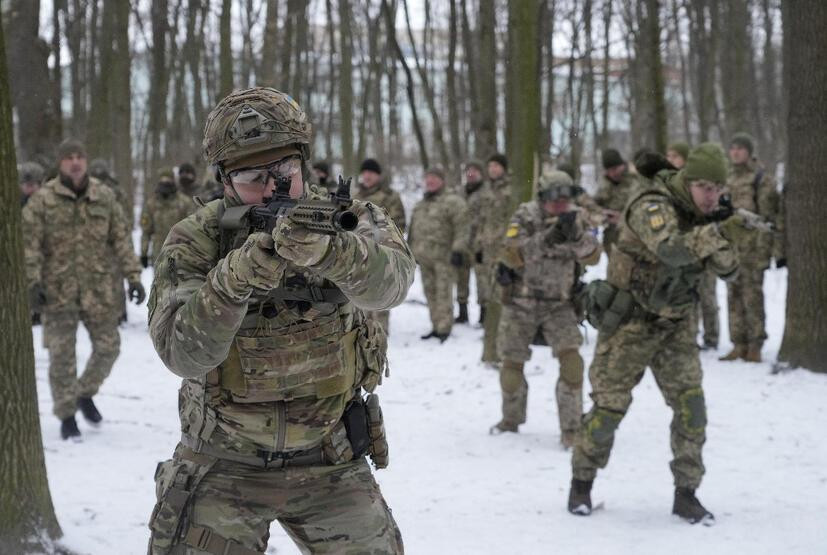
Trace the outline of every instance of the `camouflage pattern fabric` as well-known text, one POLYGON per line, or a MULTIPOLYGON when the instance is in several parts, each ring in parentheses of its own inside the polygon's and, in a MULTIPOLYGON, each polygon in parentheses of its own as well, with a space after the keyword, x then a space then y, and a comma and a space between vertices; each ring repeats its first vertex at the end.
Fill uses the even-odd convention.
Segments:
POLYGON ((375 186, 371 188, 359 186, 354 188, 352 198, 366 202, 370 202, 385 210, 400 231, 404 232, 406 229, 406 217, 404 208, 399 193, 395 191, 383 180, 375 186))
POLYGON ((149 198, 143 208, 140 221, 141 229, 141 254, 148 257, 152 264, 159 253, 168 233, 175 224, 185 218, 191 213, 192 201, 180 192, 176 192, 172 197, 166 198, 156 193, 149 198))
POLYGON ((719 310, 716 293, 716 289, 717 275, 708 271, 702 275, 699 286, 700 306, 701 318, 703 325, 703 340, 706 345, 717 345, 719 340, 719 310))
POLYGON ((490 184, 485 180, 475 186, 465 185, 464 192, 469 218, 469 250, 464 264, 457 269, 457 301, 462 304, 468 304, 470 289, 470 273, 473 268, 476 279, 477 301, 482 308, 486 305, 490 296, 491 276, 485 263, 485 247, 483 243, 483 233, 480 227, 480 219, 475 216, 484 212, 487 208, 486 203, 491 201, 492 195, 490 184), (477 262, 478 252, 484 262, 477 262))
POLYGON ((222 551, 203 550, 192 546, 194 538, 203 538, 205 528, 215 546, 230 545, 230 553, 237 553, 232 549, 245 548, 244 553, 265 553, 270 524, 277 519, 303 553, 326 554, 402 554, 404 550, 399 529, 364 458, 338 466, 312 466, 265 470, 226 460, 215 461, 195 454, 180 445, 173 459, 161 464, 157 486, 159 501, 170 493, 165 478, 174 471, 197 477, 197 484, 193 490, 185 493, 188 497, 184 514, 179 517, 171 512, 156 511, 150 525, 153 529, 148 555, 177 554, 216 554, 222 551))
POLYGON ((727 283, 728 297, 728 311, 730 338, 734 345, 751 346, 760 349, 767 337, 765 329, 765 314, 763 288, 764 270, 747 266, 741 268, 739 274, 735 280, 727 283))
MULTIPOLYGON (((600 208, 623 212, 631 196, 638 186, 638 176, 632 173, 627 170, 618 183, 612 181, 603 174, 600 179, 597 192, 593 199, 600 208)), ((607 255, 611 256, 611 252, 613 245, 617 242, 619 235, 619 226, 615 224, 607 224, 603 232, 603 247, 607 255)))
POLYGON ((469 260, 471 255, 466 254, 464 262, 462 265, 454 269, 456 276, 456 299, 458 304, 468 304, 470 293, 470 278, 472 265, 469 260))
POLYGON ((466 204, 458 195, 446 192, 444 188, 433 194, 427 194, 414 208, 409 229, 408 241, 419 265, 434 332, 449 334, 453 323, 453 287, 455 280, 455 268, 450 265, 451 252, 467 253, 469 228, 466 204))

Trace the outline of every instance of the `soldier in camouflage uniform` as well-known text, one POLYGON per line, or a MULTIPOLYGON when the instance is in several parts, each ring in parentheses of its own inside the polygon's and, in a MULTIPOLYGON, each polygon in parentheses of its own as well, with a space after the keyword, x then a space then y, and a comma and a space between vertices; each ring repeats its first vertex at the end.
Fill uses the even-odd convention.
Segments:
POLYGON ((489 277, 489 297, 483 320, 484 329, 482 361, 490 365, 497 365, 500 361, 496 346, 501 309, 499 288, 494 281, 495 273, 504 235, 512 214, 512 191, 506 155, 496 153, 488 158, 486 168, 489 186, 486 196, 479 199, 483 212, 474 215, 478 221, 475 233, 475 241, 481 250, 486 272, 489 277))
POLYGON ((408 241, 419 265, 433 330, 424 335, 422 339, 438 338, 443 343, 450 334, 453 322, 453 288, 457 268, 463 264, 468 248, 468 217, 466 205, 462 198, 446 190, 443 171, 438 168, 432 168, 425 172, 425 197, 414 207, 409 228, 408 241))
POLYGON ((537 184, 538 200, 521 204, 513 216, 505 234, 504 246, 497 272, 497 280, 505 291, 498 335, 498 351, 502 359, 500 378, 502 393, 502 420, 492 428, 492 433, 517 432, 519 425, 525 422, 528 387, 523 372, 524 363, 532 356, 529 345, 538 333, 543 335, 560 367, 556 393, 562 444, 567 448, 572 445, 582 414, 583 361, 578 350, 582 342, 571 294, 578 275, 577 265, 594 265, 600 258, 601 248, 579 211, 572 211, 571 201, 576 195, 572 179, 562 171, 553 171, 541 176, 537 184))
POLYGON ((178 191, 190 200, 190 213, 194 213, 200 206, 194 201, 195 197, 201 197, 204 193, 206 189, 205 184, 200 184, 196 181, 197 175, 194 165, 188 162, 183 162, 178 167, 178 191))
POLYGON ((40 189, 44 174, 43 166, 35 162, 27 162, 20 165, 18 172, 20 192, 21 192, 21 207, 26 205, 32 195, 40 189))
POLYGON ((111 189, 88 176, 85 149, 78 141, 66 140, 58 148, 59 175, 34 195, 23 211, 23 230, 28 240, 25 249, 26 269, 33 309, 41 311, 46 345, 49 352, 49 375, 55 414, 62 421, 61 434, 64 439, 80 435, 74 415, 78 407, 89 422, 98 423, 101 417, 92 399, 109 373, 119 353, 118 314, 119 301, 110 287, 99 287, 111 279, 114 271, 110 251, 115 253, 119 270, 129 279, 129 295, 140 305, 146 295, 140 281, 140 267, 125 225, 123 211, 111 189), (84 323, 92 343, 92 352, 82 376, 77 377, 75 347, 78 322, 84 323))
MULTIPOLYGON (((405 211, 399 193, 393 190, 382 176, 382 168, 375 159, 365 159, 360 166, 360 174, 357 188, 354 192, 353 197, 364 202, 368 202, 385 210, 400 232, 404 234, 406 228, 405 211)), ((389 310, 369 311, 368 316, 381 324, 387 334, 389 330, 389 310)))
POLYGON ((384 310, 402 302, 413 279, 415 263, 401 235, 381 208, 355 200, 351 208, 358 219, 357 229, 334 236, 315 234, 282 217, 271 234, 231 229, 221 223, 244 205, 259 204, 274 191, 276 178, 290 178, 290 196, 320 199, 327 196, 306 183, 310 177, 308 161, 311 129, 303 111, 291 97, 268 87, 236 91, 221 101, 206 119, 204 157, 216 168, 225 186, 225 199, 210 202, 173 227, 158 258, 150 303, 150 334, 161 359, 172 372, 184 378, 180 392, 180 414, 183 436, 171 460, 161 463, 156 472, 157 503, 150 519, 150 553, 264 554, 271 522, 277 519, 304 553, 402 553, 401 536, 363 454, 368 451, 377 467, 387 465, 387 447, 376 395, 363 399, 362 389, 372 392, 386 366, 386 340, 380 327, 365 319, 363 309, 384 310))
MULTIPOLYGON (((741 358, 750 362, 760 362, 762 346, 766 338, 763 286, 764 272, 769 266, 776 237, 771 233, 756 229, 748 233, 736 246, 740 261, 741 270, 736 280, 728 284, 728 306, 730 337, 734 345, 732 351, 719 360, 729 361, 741 358)), ((779 197, 774 179, 753 156, 754 142, 750 136, 744 133, 738 133, 732 137, 729 149, 730 165, 727 187, 734 209, 744 209, 758 214, 771 223, 776 223, 779 209, 779 197)))
POLYGON ((469 216, 469 244, 470 249, 465 258, 463 265, 457 268, 457 302, 459 306, 459 314, 454 323, 468 323, 468 317, 467 307, 470 291, 470 273, 473 266, 476 279, 477 293, 477 299, 480 310, 480 324, 484 321, 485 308, 488 302, 491 277, 487 272, 488 265, 483 264, 483 248, 478 238, 479 220, 469 215, 479 214, 483 211, 485 199, 490 198, 489 187, 483 178, 483 168, 481 163, 476 161, 466 163, 464 193, 469 216))
POLYGON ((335 193, 337 188, 337 181, 330 176, 330 169, 328 161, 318 161, 313 164, 312 168, 314 176, 314 184, 329 193, 335 193))
POLYGON ((618 151, 614 149, 607 149, 602 152, 602 163, 604 172, 598 185, 598 190, 594 198, 595 203, 602 208, 607 223, 603 231, 603 247, 608 256, 611 257, 612 247, 617 240, 619 233, 619 223, 624 209, 628 200, 638 185, 638 177, 629 171, 628 163, 624 160, 618 151))
POLYGON ((588 291, 589 319, 599 330, 594 359, 589 370, 593 404, 583 421, 573 454, 573 477, 568 508, 572 513, 586 515, 591 513, 590 490, 598 468, 606 466, 616 431, 632 400, 632 391, 649 365, 673 415, 671 426, 672 468, 676 488, 673 512, 691 522, 709 521, 713 517, 694 496, 703 474, 702 449, 705 439, 706 415, 700 362, 695 337, 695 318, 698 282, 704 270, 711 270, 724 279, 734 279, 738 269, 738 259, 732 244, 745 231, 739 215, 720 222, 713 221, 726 178, 726 162, 720 146, 706 142, 692 151, 683 171, 661 170, 645 187, 634 193, 625 211, 614 255, 610 258, 607 281, 591 282, 588 291))
POLYGON ((191 209, 192 201, 177 190, 173 173, 171 169, 164 169, 159 172, 158 182, 153 195, 147 199, 141 214, 141 250, 140 260, 143 267, 147 268, 155 259, 160 252, 165 239, 173 225, 187 217, 191 209))

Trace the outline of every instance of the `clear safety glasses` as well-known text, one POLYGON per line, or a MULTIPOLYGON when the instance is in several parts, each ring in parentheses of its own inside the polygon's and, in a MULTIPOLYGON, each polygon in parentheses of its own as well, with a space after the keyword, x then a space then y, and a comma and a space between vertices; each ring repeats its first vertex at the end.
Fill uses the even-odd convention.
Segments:
POLYGON ((243 168, 229 172, 228 176, 233 185, 247 188, 258 187, 265 188, 272 178, 274 181, 281 177, 286 177, 291 178, 300 172, 301 168, 301 158, 298 156, 292 156, 266 165, 252 168, 243 168))

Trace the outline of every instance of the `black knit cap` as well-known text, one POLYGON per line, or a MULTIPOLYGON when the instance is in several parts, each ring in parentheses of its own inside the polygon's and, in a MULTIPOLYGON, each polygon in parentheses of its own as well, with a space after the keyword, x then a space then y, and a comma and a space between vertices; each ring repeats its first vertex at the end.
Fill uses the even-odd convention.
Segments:
POLYGON ((315 162, 312 166, 312 169, 317 170, 322 172, 326 175, 329 175, 330 171, 329 170, 329 163, 326 161, 317 161, 319 162, 315 162))
POLYGON ((363 171, 371 171, 378 174, 382 174, 382 169, 380 165, 376 160, 372 158, 368 158, 363 161, 360 166, 360 173, 363 171))
POLYGON ((604 169, 607 169, 624 164, 625 161, 617 149, 606 149, 602 151, 602 164, 604 169))
POLYGON ((178 168, 178 170, 179 174, 184 173, 189 173, 193 175, 196 175, 196 171, 194 165, 188 162, 183 162, 185 163, 180 164, 178 168))
POLYGON ((507 158, 504 154, 500 153, 496 153, 490 156, 489 156, 486 162, 496 162, 500 164, 504 169, 508 170, 508 162, 507 158))
POLYGON ((59 161, 69 157, 73 154, 77 154, 85 158, 87 154, 84 144, 80 141, 72 138, 67 138, 60 143, 57 149, 57 160, 59 161))

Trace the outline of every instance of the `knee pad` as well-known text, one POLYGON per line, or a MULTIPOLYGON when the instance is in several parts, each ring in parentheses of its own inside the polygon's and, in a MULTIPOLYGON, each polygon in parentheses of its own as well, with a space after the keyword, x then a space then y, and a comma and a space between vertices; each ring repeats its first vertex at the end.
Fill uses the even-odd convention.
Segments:
POLYGON ((583 387, 584 363, 582 358, 579 354, 579 350, 567 350, 559 354, 560 378, 571 387, 578 389, 583 387))
POLYGON ((696 435, 704 432, 707 421, 704 394, 702 389, 700 387, 688 389, 679 396, 679 402, 680 420, 682 428, 689 434, 696 435))
POLYGON ((604 444, 611 441, 618 426, 624 415, 623 413, 618 412, 605 409, 595 406, 586 418, 586 435, 596 443, 600 444, 604 444))
POLYGON ((502 364, 500 371, 500 381, 503 392, 508 393, 515 393, 524 387, 525 381, 523 371, 524 363, 505 360, 502 364))

